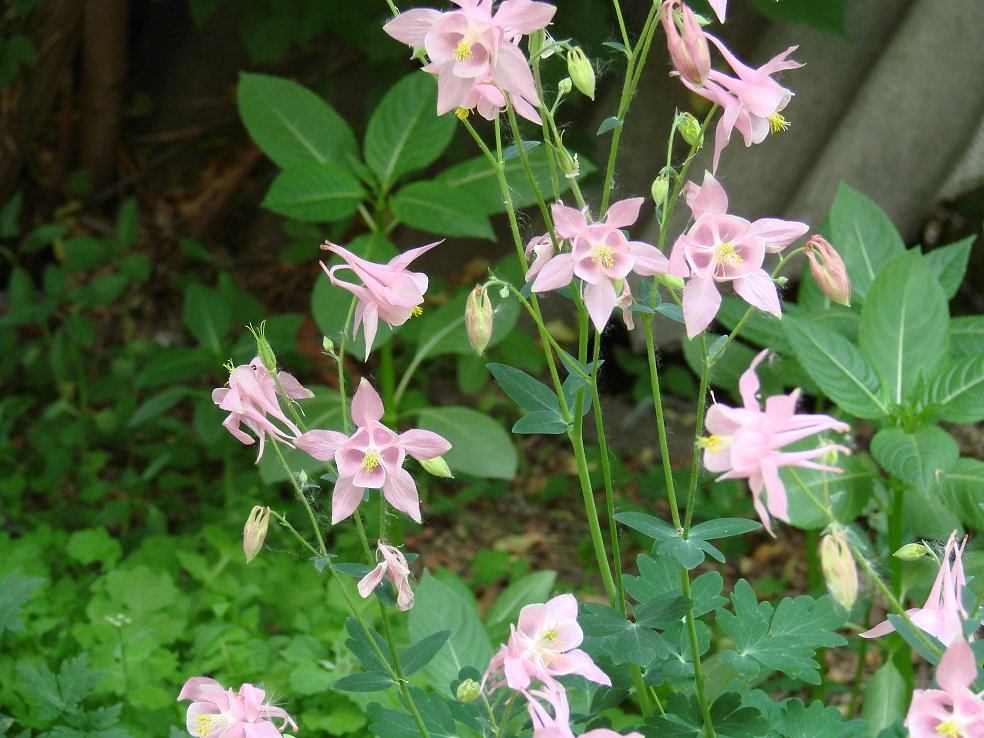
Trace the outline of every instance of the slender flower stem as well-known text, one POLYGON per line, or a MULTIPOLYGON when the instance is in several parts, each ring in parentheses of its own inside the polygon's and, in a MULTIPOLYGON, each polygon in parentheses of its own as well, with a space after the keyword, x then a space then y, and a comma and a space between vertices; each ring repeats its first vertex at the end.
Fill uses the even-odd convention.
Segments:
POLYGON ((296 477, 290 467, 287 463, 280 448, 280 444, 271 436, 270 440, 282 465, 291 481, 297 498, 304 506, 307 511, 309 518, 319 543, 319 555, 323 556, 327 555, 327 550, 321 530, 310 504, 305 495, 296 477))
MULTIPOLYGON (((704 721, 704 732, 705 738, 712 738, 716 736, 710 711, 710 704, 706 695, 702 665, 700 658, 700 650, 693 609, 688 609, 686 616, 686 622, 691 648, 692 661, 695 673, 694 678, 695 691, 704 721)), ((689 571, 681 565, 681 583, 684 597, 692 598, 689 571)))
POLYGON ((299 533, 286 518, 275 511, 271 509, 271 513, 279 523, 281 525, 289 530, 297 539, 301 544, 317 557, 324 555, 316 549, 306 540, 299 533))
POLYGON ((653 318, 652 314, 642 314, 642 320, 646 342, 647 355, 651 384, 663 470, 671 516, 674 528, 680 529, 681 525, 678 502, 676 496, 668 445, 666 427, 660 388, 652 327, 653 318))
MULTIPOLYGON (((703 331, 700 335, 701 353, 703 358, 698 396, 696 421, 695 426, 695 439, 701 439, 704 429, 704 421, 707 404, 706 400, 708 391, 710 366, 707 358, 706 335, 703 331)), ((685 520, 683 528, 685 537, 689 534, 695 503, 700 474, 700 455, 695 445, 691 467, 691 473, 685 520)))

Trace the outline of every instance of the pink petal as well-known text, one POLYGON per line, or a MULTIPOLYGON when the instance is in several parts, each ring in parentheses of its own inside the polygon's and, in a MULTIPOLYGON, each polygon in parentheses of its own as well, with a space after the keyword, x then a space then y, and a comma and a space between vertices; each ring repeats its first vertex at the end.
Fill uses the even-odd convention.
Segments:
POLYGON ((760 388, 760 382, 757 376, 756 370, 759 365, 765 360, 769 353, 768 348, 757 354, 746 371, 742 373, 739 382, 739 388, 741 397, 746 408, 758 412, 760 409, 760 404, 757 396, 760 388))
POLYGON ((610 206, 607 212, 605 220, 606 225, 615 228, 624 228, 635 223, 638 218, 641 207, 643 203, 643 198, 630 198, 615 203, 610 206))
POLYGON ((761 237, 765 242, 766 251, 770 253, 777 253, 794 241, 805 234, 809 229, 808 225, 800 222, 771 218, 762 218, 752 223, 746 235, 761 237))
POLYGON ((942 658, 936 672, 936 681, 944 689, 950 692, 954 692, 961 687, 970 687, 977 675, 976 660, 969 644, 961 637, 953 642, 947 649, 942 658))
POLYGON ((490 76, 492 81, 496 83, 501 89, 512 94, 518 94, 534 105, 540 104, 531 70, 525 57, 519 48, 508 43, 500 46, 498 55, 490 76))
POLYGON ((582 211, 564 205, 560 202, 556 202, 551 209, 551 213, 557 235, 564 239, 573 239, 588 227, 585 215, 582 211))
POLYGON ((531 291, 538 292, 543 292, 562 288, 570 284, 573 278, 575 265, 570 253, 563 253, 555 256, 546 263, 534 280, 531 291))
POLYGON ((369 382, 363 378, 353 398, 351 405, 351 413, 353 421, 361 428, 365 428, 376 422, 380 421, 384 413, 384 407, 378 394, 369 382))
POLYGON ((735 291, 748 303, 777 317, 781 317, 781 308, 775 281, 763 270, 757 270, 740 279, 736 279, 733 283, 735 291))
POLYGON ((693 200, 692 205, 688 195, 688 202, 691 206, 695 219, 699 219, 703 215, 723 215, 727 214, 728 199, 724 188, 710 172, 705 172, 703 182, 693 200))
POLYGON ((682 295, 682 305, 688 337, 692 339, 705 329, 715 317, 720 306, 722 299, 713 279, 694 277, 687 282, 682 295))
POLYGON ((314 458, 321 461, 333 461, 336 451, 349 439, 344 434, 336 431, 312 430, 297 437, 294 441, 295 446, 305 451, 314 458))
POLYGON ((416 459, 423 460, 435 458, 444 454, 451 448, 451 444, 441 436, 430 431, 414 429, 400 434, 399 443, 406 452, 416 459))
POLYGON ((552 5, 542 2, 533 2, 529 0, 503 0, 493 17, 493 21, 499 26, 507 29, 511 33, 527 35, 548 25, 556 12, 556 8, 552 5))
POLYGON ((410 516, 415 522, 420 523, 421 519, 419 504, 419 498, 415 484, 408 471, 402 468, 397 476, 388 475, 382 489, 383 496, 393 507, 410 516))
POLYGON ((354 486, 351 477, 341 477, 335 482, 332 498, 332 526, 352 515, 363 498, 363 489, 354 486))
POLYGON ((666 274, 669 270, 669 259, 657 248, 647 243, 635 241, 629 241, 630 254, 634 262, 633 272, 641 276, 651 276, 657 274, 666 274))
POLYGON ((314 393, 301 385, 299 381, 290 374, 286 372, 280 371, 277 376, 287 396, 293 399, 305 399, 314 397, 314 393))
POLYGON ((708 3, 714 11, 721 23, 725 22, 726 18, 727 0, 708 0, 708 3))
POLYGON ((617 294, 611 281, 607 279, 601 279, 598 284, 584 284, 584 302, 594 325, 599 332, 603 331, 615 307, 617 299, 617 294))
MULTIPOLYGON (((436 242, 409 250, 395 257, 389 262, 389 266, 397 270, 404 270, 414 260, 431 249, 443 243, 443 239, 436 242)), ((425 291, 426 287, 426 282, 424 287, 421 292, 425 291)))
POLYGON ((377 567, 359 581, 357 587, 360 594, 363 598, 368 598, 373 591, 382 581, 387 567, 385 563, 379 563, 377 567))
POLYGON ((196 702, 214 702, 214 699, 218 693, 224 694, 225 690, 219 682, 211 678, 201 677, 194 677, 187 680, 181 690, 177 699, 179 701, 190 699, 196 702))
POLYGON ((427 33, 433 26, 435 22, 441 18, 442 13, 433 9, 424 8, 410 10, 400 14, 383 26, 383 30, 389 35, 399 41, 413 47, 424 47, 424 39, 427 33))

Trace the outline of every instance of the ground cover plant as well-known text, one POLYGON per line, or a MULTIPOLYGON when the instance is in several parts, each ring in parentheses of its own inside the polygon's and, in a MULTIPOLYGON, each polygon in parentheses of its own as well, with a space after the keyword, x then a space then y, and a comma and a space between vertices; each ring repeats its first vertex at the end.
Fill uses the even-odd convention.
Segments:
MULTIPOLYGON (((4 433, 28 420, 33 446, 56 434, 41 471, 12 457, 6 504, 23 504, 24 490, 43 490, 56 514, 75 514, 57 495, 58 481, 75 472, 82 497, 101 504, 74 534, 43 526, 0 537, 1 734, 69 736, 183 735, 371 734, 381 736, 589 736, 973 736, 983 734, 980 561, 964 531, 981 529, 984 461, 962 455, 953 430, 984 419, 984 318, 949 313, 970 257, 970 238, 927 252, 907 246, 874 202, 842 184, 825 224, 809 224, 729 213, 727 187, 714 173, 729 147, 795 134, 784 114, 795 87, 795 46, 755 70, 703 28, 726 20, 727 2, 715 0, 701 17, 680 0, 653 4, 641 28, 630 30, 614 0, 620 38, 607 45, 625 75, 619 106, 597 132, 608 141, 608 160, 595 166, 564 144, 562 114, 569 97, 595 95, 595 70, 576 42, 548 33, 559 7, 530 0, 461 0, 448 9, 396 9, 381 31, 426 63, 384 94, 359 137, 327 101, 296 83, 270 75, 242 74, 238 110, 256 145, 279 167, 263 206, 298 221, 362 226, 345 244, 327 240, 310 310, 322 335, 314 351, 298 351, 299 315, 263 319, 254 301, 220 273, 212 288, 192 279, 183 287, 183 322, 197 344, 180 350, 134 339, 94 372, 83 363, 97 337, 85 310, 110 304, 128 285, 149 280, 149 262, 132 249, 137 210, 125 205, 111 235, 70 245, 71 258, 47 268, 40 293, 25 268, 14 269, 4 321, 4 374, 25 373, 36 385, 4 401, 4 433), (563 495, 580 495, 590 588, 571 592, 552 571, 498 570, 510 582, 482 612, 469 585, 447 570, 412 574, 431 507, 454 511, 465 497, 440 500, 455 474, 491 486, 515 476, 520 463, 514 435, 557 438, 574 460, 563 495), (624 501, 601 398, 602 335, 613 320, 642 335, 646 358, 641 371, 661 458, 635 480, 649 506, 624 501), (614 193, 620 140, 644 66, 664 40, 680 83, 712 104, 703 119, 678 113, 648 194, 614 193), (813 573, 830 593, 770 599, 743 577, 726 584, 721 571, 745 535, 790 536, 804 529, 813 573), (442 250, 441 236, 494 236, 489 216, 506 216, 515 254, 438 305, 428 302, 435 281, 418 265, 442 250), (660 332, 672 321, 684 327, 686 357, 697 379, 693 452, 686 467, 675 468, 668 440, 660 332), (225 507, 196 535, 167 535, 168 511, 147 512, 140 531, 126 529, 135 499, 117 488, 190 487, 206 468, 225 507), (435 404, 422 381, 436 360, 453 367, 461 393, 494 382, 514 408, 435 404), (98 444, 135 433, 135 462, 111 482, 99 472, 113 460, 98 444), (834 649, 859 651, 856 671, 839 690, 827 673, 834 649), (577 331, 571 344, 555 335, 540 309, 548 301, 566 308, 577 331), (459 126, 475 146, 476 156, 434 173, 459 126), (720 491, 747 499, 755 518, 713 514, 720 491), (632 237, 644 207, 660 224, 657 244, 632 237), (192 385, 211 362, 227 366, 223 387, 192 385), (402 253, 391 239, 401 226, 431 235, 402 253), (800 253, 806 255, 796 299, 780 294, 800 253), (181 404, 207 447, 188 442, 188 425, 168 413, 181 404), (712 171, 692 172, 696 152, 712 149, 712 171), (580 178, 594 170, 602 183, 596 196, 581 188, 580 178), (142 400, 114 389, 126 381, 147 391, 142 400), (52 383, 60 401, 42 405, 36 395, 52 383), (100 526, 121 523, 126 550, 100 526), (669 226, 678 207, 691 214, 682 231, 669 226), (324 384, 298 381, 313 363, 324 384), (556 65, 563 76, 555 87, 542 81, 556 65), (623 548, 644 543, 634 561, 623 548)), ((21 255, 48 247, 66 234, 50 228, 23 234, 21 255)), ((16 197, 0 214, 7 237, 19 236, 16 197)))

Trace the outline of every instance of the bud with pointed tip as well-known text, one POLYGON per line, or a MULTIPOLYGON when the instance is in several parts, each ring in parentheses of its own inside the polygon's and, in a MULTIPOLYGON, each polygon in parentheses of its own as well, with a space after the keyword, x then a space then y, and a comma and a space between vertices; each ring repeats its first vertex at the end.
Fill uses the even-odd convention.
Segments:
POLYGON ((431 459, 424 459, 420 460, 421 466, 429 473, 435 476, 445 478, 453 478, 453 474, 443 456, 439 456, 431 459))
POLYGON ((570 92, 573 88, 573 84, 572 80, 568 77, 563 77, 558 84, 558 96, 563 96, 570 92))
POLYGON ((662 208, 665 206, 669 192, 670 182, 669 175, 665 173, 660 173, 651 185, 651 193, 657 208, 662 208))
POLYGON ((247 563, 251 562, 259 553, 262 548, 268 528, 270 515, 270 507, 254 506, 244 527, 244 534, 243 545, 247 563))
POLYGON ((684 112, 678 115, 675 121, 677 129, 686 142, 692 146, 696 146, 699 150, 703 145, 703 136, 701 132, 701 124, 692 114, 684 112))
POLYGON ((265 321, 260 322, 258 329, 249 324, 248 329, 253 335, 257 345, 257 353, 265 369, 272 374, 277 374, 277 361, 272 347, 265 336, 265 321))
POLYGON ((466 331, 469 342, 479 355, 483 353, 488 344, 491 337, 493 324, 493 309, 487 293, 487 288, 477 284, 466 300, 465 321, 466 331))
POLYGON ((593 66, 579 46, 575 46, 567 53, 568 72, 573 84, 586 96, 593 100, 595 95, 595 88, 596 80, 593 66))
POLYGON ((818 235, 814 235, 807 243, 807 256, 810 261, 810 270, 812 275, 821 289, 832 301, 850 307, 851 287, 845 264, 840 256, 827 240, 818 235), (817 259, 816 250, 822 257, 822 263, 817 259))
POLYGON ((856 563, 848 543, 846 534, 842 531, 826 535, 822 540, 820 549, 821 559, 821 566, 827 587, 830 593, 834 598, 845 610, 850 611, 855 603, 858 595, 858 579, 856 563))
POLYGON ((892 556, 904 561, 914 561, 929 554, 930 552, 924 543, 912 543, 901 546, 892 556))
POLYGON ((677 72, 686 80, 696 87, 702 87, 706 82, 710 69, 710 55, 707 38, 692 10, 680 0, 665 0, 660 9, 660 18, 666 34, 668 48, 677 72))

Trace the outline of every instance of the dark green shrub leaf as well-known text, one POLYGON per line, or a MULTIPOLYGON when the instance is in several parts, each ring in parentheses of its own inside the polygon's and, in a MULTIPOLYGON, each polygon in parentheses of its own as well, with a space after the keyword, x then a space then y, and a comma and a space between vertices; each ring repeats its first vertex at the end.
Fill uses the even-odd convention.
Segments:
POLYGON ((357 178, 338 165, 328 162, 323 163, 311 162, 290 167, 281 172, 275 179, 262 202, 262 206, 286 217, 301 221, 320 222, 342 220, 354 214, 367 193, 357 178))
POLYGON ((488 219, 469 195, 439 182, 427 181, 412 183, 400 189, 389 201, 394 214, 401 222, 425 232, 448 236, 471 237, 495 240, 495 234, 488 219))

